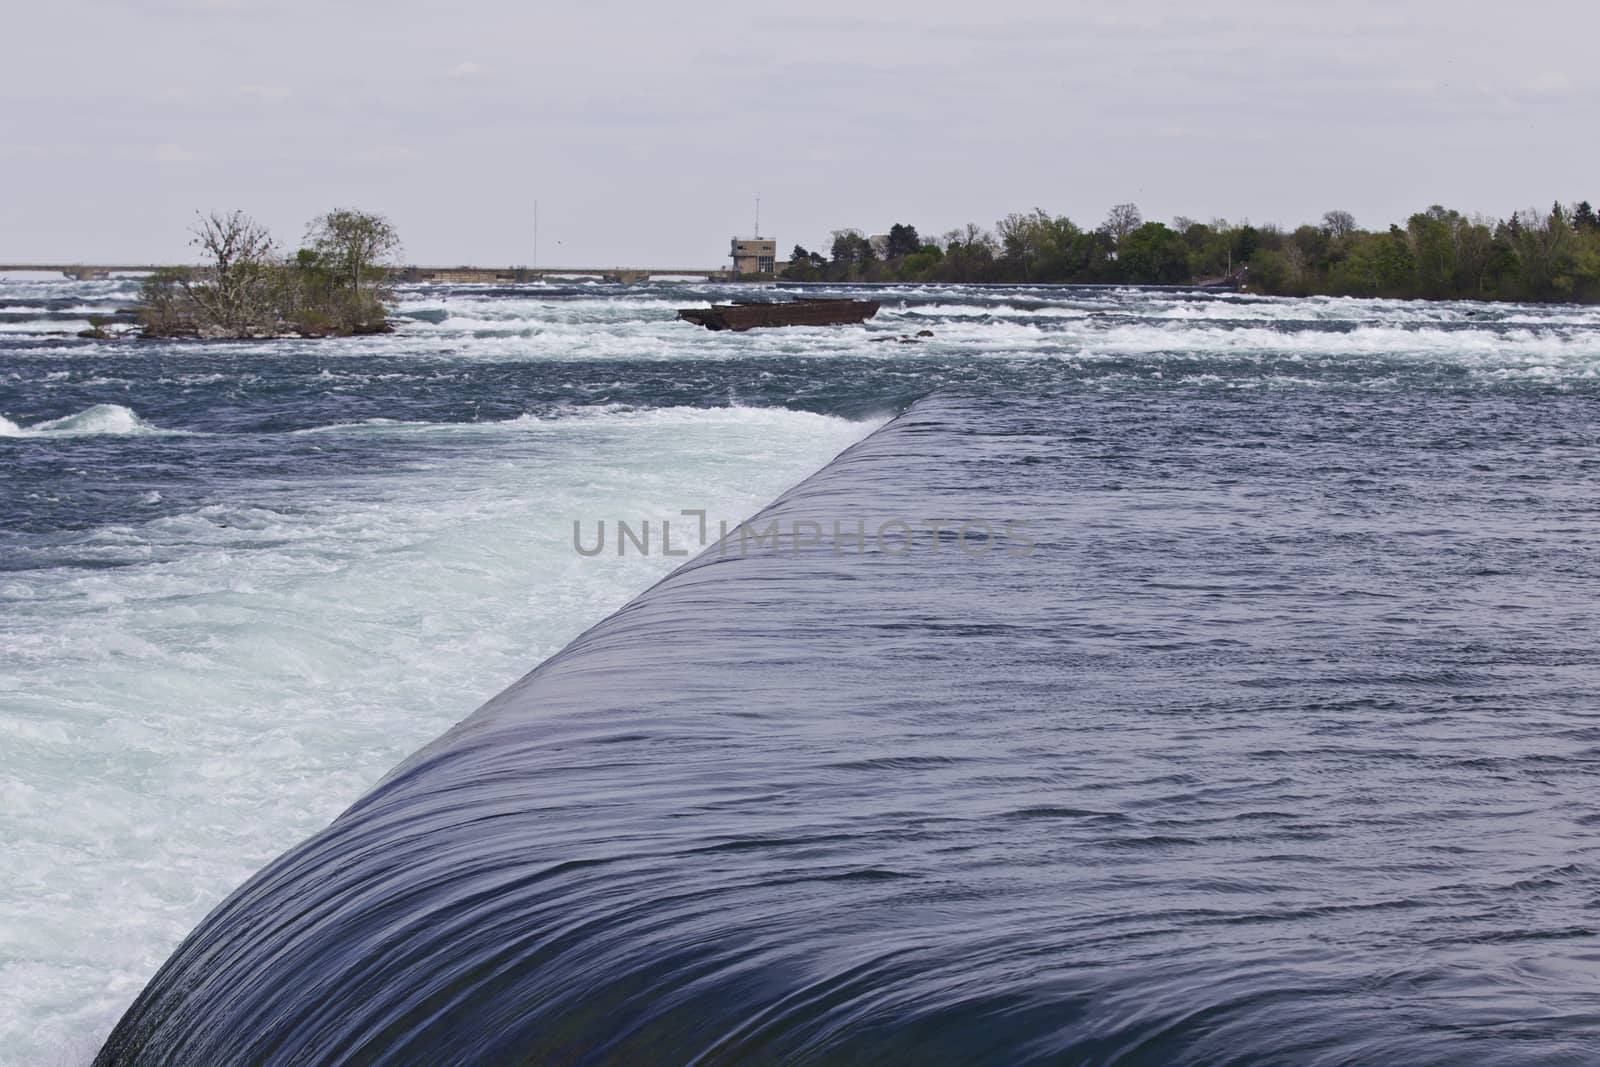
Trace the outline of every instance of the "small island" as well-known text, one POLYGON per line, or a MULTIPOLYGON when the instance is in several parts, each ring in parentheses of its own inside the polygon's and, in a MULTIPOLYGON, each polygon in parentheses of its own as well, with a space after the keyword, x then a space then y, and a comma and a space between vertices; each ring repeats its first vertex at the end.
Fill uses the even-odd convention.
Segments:
POLYGON ((314 219, 307 228, 303 245, 291 256, 282 256, 268 230, 242 211, 198 215, 191 243, 202 251, 206 264, 198 268, 170 268, 157 271, 145 279, 134 311, 144 338, 238 339, 313 338, 393 332, 388 313, 393 304, 392 267, 401 245, 393 226, 381 215, 339 208, 314 219))

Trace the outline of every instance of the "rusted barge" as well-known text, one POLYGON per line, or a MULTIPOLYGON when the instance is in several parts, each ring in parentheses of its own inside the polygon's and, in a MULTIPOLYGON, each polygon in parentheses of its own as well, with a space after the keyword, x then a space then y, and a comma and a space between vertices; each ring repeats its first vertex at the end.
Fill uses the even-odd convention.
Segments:
POLYGON ((742 331, 758 327, 776 327, 806 325, 837 325, 863 322, 876 314, 880 306, 878 301, 831 298, 799 298, 792 301, 776 302, 739 302, 703 308, 678 309, 678 318, 714 330, 742 331))

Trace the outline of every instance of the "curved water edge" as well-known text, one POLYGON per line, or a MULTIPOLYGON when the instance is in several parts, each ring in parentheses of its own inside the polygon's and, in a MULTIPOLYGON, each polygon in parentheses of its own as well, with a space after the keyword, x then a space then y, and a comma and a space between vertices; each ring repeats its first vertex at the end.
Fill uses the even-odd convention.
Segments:
POLYGON ((763 506, 876 425, 778 408, 590 408, 505 424, 366 424, 311 433, 30 437, 0 443, 9 470, 0 551, 0 830, 7 854, 0 891, 0 1064, 86 1063, 141 987, 196 923, 254 870, 330 821, 405 756, 679 563, 658 554, 586 559, 572 551, 572 521, 658 519, 692 506, 733 522, 763 506))
MULTIPOLYGON (((1379 751, 1411 752, 1395 715, 1422 708, 1444 738, 1487 751, 1473 766, 1481 796, 1496 796, 1508 760, 1515 774, 1550 758, 1557 809, 1542 820, 1488 820, 1459 848, 1492 851, 1503 838, 1581 842, 1586 809, 1560 810, 1559 797, 1594 791, 1582 773, 1586 726, 1552 723, 1544 713, 1560 680, 1575 694, 1596 689, 1582 635, 1595 629, 1573 606, 1595 600, 1592 499, 1600 403, 1600 310, 1580 307, 941 288, 900 291, 865 331, 788 330, 734 340, 672 323, 673 309, 733 295, 715 286, 419 287, 403 297, 434 321, 362 341, 241 344, 99 342, 60 336, 67 322, 126 305, 133 283, 0 282, 0 1063, 87 1062, 116 1018, 204 914, 275 855, 326 825, 394 765, 583 629, 647 587, 676 562, 642 557, 580 558, 571 547, 571 522, 674 517, 690 506, 733 521, 770 501, 877 418, 930 389, 986 398, 1043 398, 1073 421, 1058 449, 1028 461, 1053 473, 1045 497, 1070 492, 1077 537, 1057 539, 1079 579, 1056 591, 1064 621, 1088 610, 1112 616, 1073 654, 1118 670, 1122 694, 1107 683, 1089 695, 1144 716, 1231 642, 1273 639, 1329 664, 1298 691, 1308 668, 1270 655, 1278 675, 1212 687, 1191 714, 1274 729, 1319 699, 1342 713, 1317 728, 1379 751), (19 432, 113 404, 160 432, 19 432), (1199 651, 1160 647, 1173 622, 1233 602, 1238 609, 1199 651), (1498 631, 1452 644, 1451 613, 1467 598, 1498 631), (1395 610, 1338 635, 1320 622, 1349 604, 1395 610), (1191 572, 1221 567, 1195 542, 1226 533, 1229 568, 1194 586, 1191 572), (1410 643, 1374 644, 1369 633, 1396 634, 1439 654, 1405 659, 1410 643), (1445 575, 1414 561, 1453 551, 1461 566, 1445 575), (1395 586, 1429 590, 1454 608, 1393 596, 1395 586), (931 328, 916 344, 869 344, 931 328), (1505 741, 1505 726, 1529 721, 1525 735, 1505 741)), ((1494 899, 1541 929, 1547 916, 1573 916, 1564 894, 1544 891, 1540 863, 1509 858, 1503 882, 1525 896, 1494 899)), ((1311 885, 1403 834, 1405 814, 1353 824, 1340 853, 1294 878, 1311 885)), ((1538 942, 1499 991, 1537 989, 1522 973, 1543 973, 1538 942)), ((1311 817, 1288 786, 1262 810, 1311 817)), ((1467 1026, 1483 1017, 1465 1007, 1439 1021, 1467 1026)))
POLYGON ((200 924, 127 1012, 97 1063, 321 1062, 690 1061, 1457 1062, 1580 1062, 1598 1054, 1591 887, 1596 870, 1594 573, 1591 409, 1517 394, 1218 397, 1176 406, 999 391, 930 397, 790 491, 739 533, 680 568, 402 764, 330 826, 258 873, 200 924))

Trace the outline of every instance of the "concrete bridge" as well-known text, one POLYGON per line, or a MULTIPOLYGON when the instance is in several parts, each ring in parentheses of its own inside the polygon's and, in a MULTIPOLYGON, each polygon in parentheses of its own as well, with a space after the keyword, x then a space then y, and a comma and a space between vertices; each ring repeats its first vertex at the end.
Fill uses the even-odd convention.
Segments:
POLYGON ((79 280, 90 280, 103 279, 113 273, 148 273, 167 268, 166 266, 141 264, 129 265, 121 264, 0 264, 0 273, 19 272, 57 273, 79 280))
MULTIPOLYGON (((649 268, 627 267, 588 268, 572 267, 509 267, 503 268, 468 266, 442 267, 408 266, 395 269, 394 274, 399 281, 414 283, 510 283, 572 278, 596 278, 606 282, 633 284, 649 281, 652 277, 692 277, 715 281, 737 281, 731 270, 720 268, 649 268)), ((0 264, 0 272, 32 272, 55 273, 79 280, 103 279, 117 273, 148 273, 173 267, 169 265, 135 264, 0 264)), ((199 267, 185 267, 198 273, 204 270, 199 267)))

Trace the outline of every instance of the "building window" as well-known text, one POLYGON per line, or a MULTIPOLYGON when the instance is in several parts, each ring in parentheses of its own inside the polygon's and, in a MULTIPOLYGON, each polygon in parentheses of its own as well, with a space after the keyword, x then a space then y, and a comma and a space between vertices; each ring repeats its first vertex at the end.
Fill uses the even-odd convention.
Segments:
POLYGON ((775 267, 775 256, 771 255, 759 256, 757 261, 758 265, 757 269, 759 273, 769 273, 774 271, 775 267))

